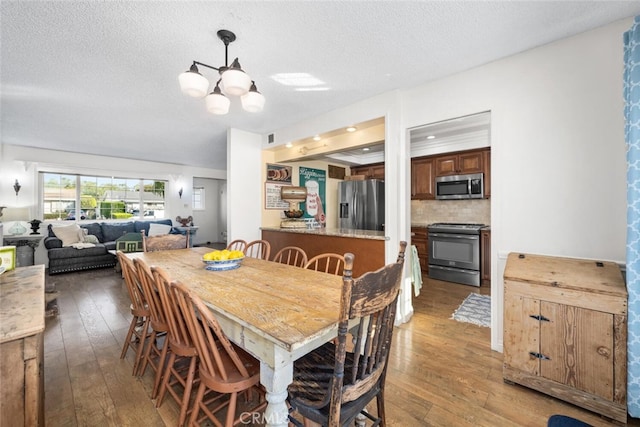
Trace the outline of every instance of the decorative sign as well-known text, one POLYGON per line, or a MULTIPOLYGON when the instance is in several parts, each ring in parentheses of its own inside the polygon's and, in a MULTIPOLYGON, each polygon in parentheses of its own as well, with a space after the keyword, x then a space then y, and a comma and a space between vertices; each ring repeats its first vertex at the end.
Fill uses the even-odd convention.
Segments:
POLYGON ((271 164, 267 164, 267 182, 278 182, 291 184, 292 176, 292 167, 283 165, 271 164))
POLYGON ((321 228, 326 226, 325 206, 326 171, 304 167, 299 167, 299 180, 300 186, 306 187, 307 193, 307 198, 302 209, 305 211, 304 218, 314 218, 321 228))
POLYGON ((265 185, 265 209, 284 210, 289 210, 289 203, 281 199, 281 187, 288 186, 287 184, 280 184, 276 183, 266 182, 265 185))
POLYGON ((2 272, 12 270, 16 267, 16 246, 0 246, 0 269, 2 272))

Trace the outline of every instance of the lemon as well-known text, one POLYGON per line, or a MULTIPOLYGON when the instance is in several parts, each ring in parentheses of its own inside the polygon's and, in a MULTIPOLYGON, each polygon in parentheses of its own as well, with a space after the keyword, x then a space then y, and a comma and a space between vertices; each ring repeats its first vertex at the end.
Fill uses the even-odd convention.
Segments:
POLYGON ((215 252, 209 252, 203 255, 203 259, 207 261, 213 260, 215 255, 215 252))

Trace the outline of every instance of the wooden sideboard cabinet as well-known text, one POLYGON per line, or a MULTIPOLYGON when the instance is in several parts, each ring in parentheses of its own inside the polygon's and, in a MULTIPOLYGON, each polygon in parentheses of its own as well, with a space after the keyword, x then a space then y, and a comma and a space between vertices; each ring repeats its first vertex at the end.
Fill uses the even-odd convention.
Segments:
POLYGON ((627 419, 626 395, 627 291, 619 266, 611 262, 511 253, 508 257, 504 275, 504 350, 503 377, 505 381, 520 384, 624 423, 627 419))
POLYGON ((0 317, 0 380, 2 385, 0 389, 0 426, 44 426, 44 412, 43 337, 45 324, 44 317, 44 265, 21 267, 4 273, 0 277, 0 297, 3 307, 0 317))
POLYGON ((428 235, 426 227, 411 227, 412 236, 411 243, 413 245, 415 245, 418 252, 418 257, 422 273, 428 273, 428 235))

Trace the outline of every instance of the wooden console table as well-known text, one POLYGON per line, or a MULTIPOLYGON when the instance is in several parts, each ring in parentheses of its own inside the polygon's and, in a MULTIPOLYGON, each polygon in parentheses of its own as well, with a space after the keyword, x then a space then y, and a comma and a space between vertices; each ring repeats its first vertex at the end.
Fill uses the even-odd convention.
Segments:
POLYGON ((45 308, 44 292, 45 288, 44 265, 20 267, 0 275, 0 376, 2 383, 0 390, 0 426, 44 426, 43 338, 45 326, 44 312, 45 308))

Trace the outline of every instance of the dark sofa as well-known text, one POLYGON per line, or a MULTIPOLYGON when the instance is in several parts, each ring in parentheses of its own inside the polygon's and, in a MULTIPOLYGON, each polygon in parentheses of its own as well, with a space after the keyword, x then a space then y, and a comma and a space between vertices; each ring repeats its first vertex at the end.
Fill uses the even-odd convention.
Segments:
MULTIPOLYGON (((94 247, 79 249, 72 247, 63 247, 60 239, 56 237, 52 229, 52 224, 48 224, 48 236, 43 241, 48 254, 49 264, 49 275, 68 272, 98 268, 112 267, 116 266, 116 257, 107 251, 116 249, 116 239, 128 233, 140 233, 143 229, 148 236, 149 230, 149 224, 154 223, 172 226, 172 222, 169 218, 162 220, 138 221, 114 223, 97 223, 79 224, 81 228, 86 229, 88 234, 96 236, 99 242, 94 247)), ((172 228, 171 233, 180 233, 172 228)))

